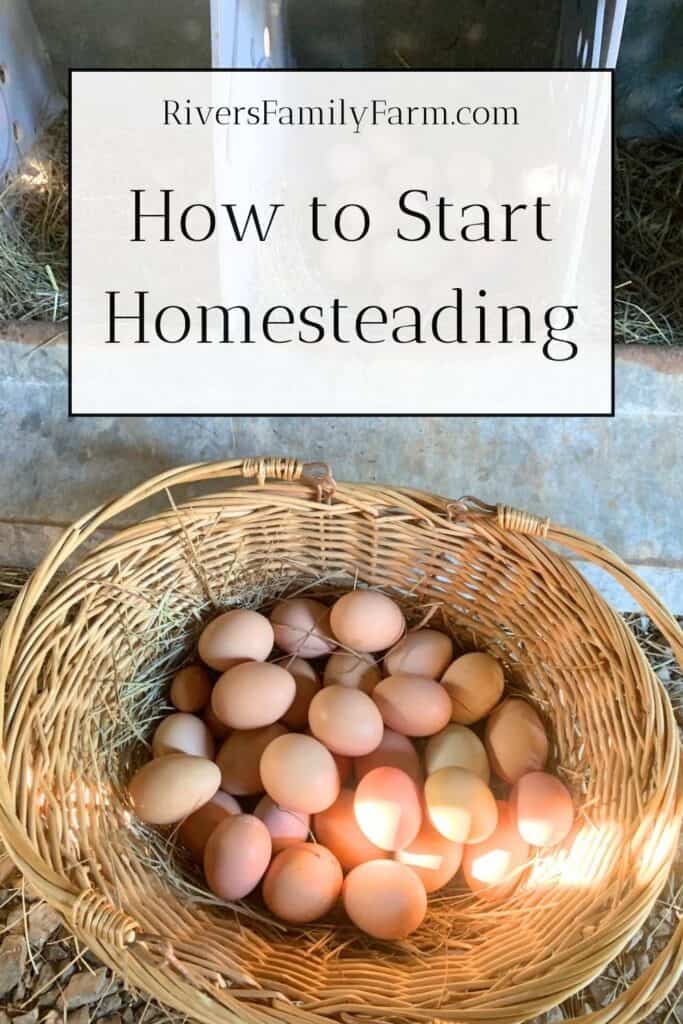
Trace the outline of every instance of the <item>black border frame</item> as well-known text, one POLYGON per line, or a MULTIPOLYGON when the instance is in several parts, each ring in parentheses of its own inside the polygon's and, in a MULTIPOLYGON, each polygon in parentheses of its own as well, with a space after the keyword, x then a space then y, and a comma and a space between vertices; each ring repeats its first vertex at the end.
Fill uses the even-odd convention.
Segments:
POLYGON ((529 68, 504 66, 492 68, 432 68, 418 67, 390 69, 377 67, 331 69, 322 67, 292 68, 225 68, 203 67, 173 68, 145 67, 69 67, 68 72, 68 229, 69 297, 73 296, 72 219, 72 192, 73 184, 72 161, 73 125, 72 102, 72 85, 74 73, 115 73, 187 71, 191 73, 231 71, 258 73, 267 70, 289 73, 308 73, 334 70, 346 74, 390 71, 473 74, 488 73, 493 71, 544 74, 560 71, 578 74, 602 73, 610 76, 610 108, 609 112, 610 152, 610 236, 609 241, 611 276, 611 378, 610 411, 601 413, 543 413, 519 412, 509 413, 491 412, 469 413, 458 412, 390 413, 386 412, 368 413, 274 413, 270 412, 248 413, 214 412, 192 413, 119 413, 113 412, 91 413, 73 412, 72 389, 72 316, 70 311, 68 325, 68 418, 97 418, 103 416, 119 418, 226 418, 236 416, 282 419, 326 417, 344 419, 371 418, 375 417, 394 418, 414 417, 511 419, 516 418, 544 419, 615 418, 615 363, 616 263, 614 246, 616 173, 616 140, 614 124, 615 90, 614 68, 559 68, 555 67, 529 68))

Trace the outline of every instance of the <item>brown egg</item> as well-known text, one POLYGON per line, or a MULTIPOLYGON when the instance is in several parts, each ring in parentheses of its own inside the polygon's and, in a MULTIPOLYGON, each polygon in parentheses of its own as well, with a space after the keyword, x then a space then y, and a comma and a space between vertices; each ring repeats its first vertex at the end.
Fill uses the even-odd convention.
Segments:
POLYGON ((385 725, 391 729, 404 735, 417 737, 432 735, 445 727, 451 717, 451 702, 445 689, 440 683, 417 676, 400 674, 383 679, 376 687, 372 696, 380 711, 385 725))
POLYGON ((183 753, 194 756, 202 757, 212 760, 215 752, 215 742, 206 724, 199 718, 193 715, 179 712, 168 716, 160 722, 155 731, 152 741, 152 749, 153 757, 157 758, 173 753, 183 753))
POLYGON ((227 818, 214 829, 207 842, 204 854, 204 870, 207 882, 212 891, 221 898, 229 901, 240 900, 250 893, 258 884, 268 868, 272 852, 270 835, 264 823, 252 815, 241 814, 227 818))
POLYGON ((426 774, 430 775, 443 768, 452 766, 465 768, 479 776, 488 784, 490 777, 489 763, 484 744, 474 732, 465 726, 451 723, 428 740, 424 753, 426 774))
POLYGON ((202 660, 213 669, 222 672, 243 661, 264 661, 271 652, 274 642, 273 628, 266 617, 255 611, 244 609, 235 609, 220 615, 205 627, 199 638, 198 651, 202 660))
POLYGON ((210 801, 183 821, 178 830, 179 837, 184 846, 190 851, 194 860, 201 864, 203 860, 204 850, 209 837, 216 826, 228 816, 242 813, 237 801, 228 793, 219 790, 210 801))
POLYGON ((217 718, 209 703, 203 714, 203 719, 215 739, 223 739, 229 735, 231 731, 230 727, 226 725, 217 718))
POLYGON ((218 718, 230 727, 237 729, 252 729, 271 724, 281 718, 292 705, 296 692, 296 684, 292 675, 280 666, 271 663, 249 662, 235 667, 225 672, 217 681, 212 694, 212 709, 218 718))
POLYGON ((519 879, 521 868, 528 862, 530 854, 529 845, 519 834, 514 813, 510 805, 504 801, 497 801, 498 819, 496 828, 489 838, 478 844, 465 847, 463 858, 463 873, 468 887, 474 892, 493 895, 501 893, 500 885, 511 891, 519 879))
POLYGON ((362 691, 340 686, 324 687, 313 699, 309 709, 309 723, 313 735, 327 746, 331 752, 351 757, 358 757, 369 753, 380 744, 384 728, 381 714, 372 699, 362 691))
POLYGON ((184 754, 171 754, 148 762, 140 768, 129 783, 129 793, 135 813, 144 822, 157 825, 171 824, 182 820, 204 805, 214 796, 220 785, 220 771, 212 761, 184 754))
POLYGON ((496 802, 491 791, 479 776, 465 769, 454 767, 446 767, 429 776, 425 785, 425 798, 431 822, 440 833, 453 842, 466 843, 480 843, 493 833, 497 823, 497 811, 496 802))
POLYGON ((423 921, 427 907, 427 898, 423 884, 415 872, 397 861, 379 860, 364 863, 353 869, 345 879, 342 894, 344 907, 349 918, 361 930, 376 938, 388 940, 396 940, 405 938, 417 929, 423 921))
POLYGON ((370 695, 382 677, 379 667, 370 654, 359 654, 343 651, 336 651, 329 658, 324 669, 323 680, 323 686, 344 686, 361 690, 370 695))
POLYGON ((272 862, 263 884, 263 900, 272 913, 283 920, 294 923, 306 923, 314 921, 325 915, 334 907, 342 888, 343 878, 341 867, 333 854, 322 845, 314 843, 300 843, 279 853, 272 862))
POLYGON ((313 829, 318 840, 333 853, 345 871, 349 870, 366 861, 387 857, 388 853, 371 843, 358 826, 354 810, 354 792, 350 789, 342 789, 335 803, 325 810, 314 816, 313 829))
POLYGON ((453 642, 445 633, 425 628, 408 632, 385 656, 383 664, 385 675, 410 674, 436 680, 440 678, 453 659, 453 642))
POLYGON ((285 735, 287 730, 278 722, 260 729, 235 731, 222 744, 216 758, 216 762, 221 772, 222 781, 221 786, 225 791, 238 796, 259 794, 264 788, 261 779, 259 767, 262 754, 269 744, 278 737, 285 735))
POLYGON ((548 756, 548 739, 542 722, 538 714, 532 706, 524 700, 517 698, 510 698, 502 703, 491 715, 487 721, 485 733, 485 744, 493 771, 503 780, 511 784, 530 772, 540 771, 545 767, 548 756))
POLYGON ((338 770, 340 783, 342 786, 348 783, 352 780, 354 763, 352 759, 346 756, 333 753, 333 757, 338 770))
POLYGON ((295 657, 281 662, 281 667, 285 668, 295 680, 296 691, 294 700, 282 719, 283 723, 291 730, 304 729, 308 724, 308 710, 312 699, 321 687, 317 672, 310 663, 299 657, 295 657))
POLYGON ((369 590, 357 590, 344 595, 337 600, 331 609, 330 620, 333 634, 342 645, 357 652, 366 653, 374 653, 392 646, 398 641, 405 630, 405 620, 402 610, 391 598, 377 591, 369 590))
POLYGON ((202 665, 194 664, 180 669, 173 678, 170 690, 170 700, 179 711, 191 713, 202 710, 209 703, 213 682, 208 672, 202 665))
POLYGON ((460 866, 463 853, 463 845, 449 840, 438 832, 425 816, 419 834, 408 847, 396 853, 396 859, 412 869, 421 880, 428 894, 444 887, 456 874, 460 866))
POLYGON ((384 850, 395 851, 406 847, 412 843, 420 829, 422 821, 422 811, 419 791, 414 781, 405 773, 395 767, 381 767, 369 772, 357 786, 354 801, 354 811, 359 827, 370 841, 384 850))
POLYGON ((543 772, 533 772, 521 778, 515 785, 510 795, 510 802, 516 816, 519 833, 531 846, 543 848, 554 846, 563 841, 572 829, 574 818, 574 809, 571 795, 564 785, 555 777, 543 772))
POLYGON ((310 815, 300 811, 292 811, 281 807, 273 802, 269 796, 265 795, 261 798, 254 811, 254 815, 264 822, 271 836, 273 853, 277 853, 289 846, 307 840, 310 829, 310 815))
POLYGON ((443 675, 441 681, 449 695, 452 705, 451 719, 461 724, 473 724, 488 714, 501 698, 504 688, 504 678, 502 666, 494 657, 482 652, 474 652, 463 655, 452 662, 443 675))
POLYGON ((422 782, 422 771, 418 754, 411 740, 406 736, 385 727, 381 742, 375 750, 368 754, 355 760, 354 764, 356 781, 360 782, 369 772, 379 767, 397 767, 412 778, 420 786, 422 782))
POLYGON ((261 758, 260 771, 265 790, 275 803, 292 810, 315 814, 330 806, 336 799, 340 790, 339 774, 333 757, 326 747, 315 738, 302 734, 290 733, 273 740, 266 748, 261 758))
POLYGON ((330 609, 320 602, 309 598, 292 598, 278 603, 273 610, 270 617, 274 629, 275 641, 278 647, 291 654, 295 654, 303 658, 316 658, 329 653, 335 646, 330 627, 330 609))

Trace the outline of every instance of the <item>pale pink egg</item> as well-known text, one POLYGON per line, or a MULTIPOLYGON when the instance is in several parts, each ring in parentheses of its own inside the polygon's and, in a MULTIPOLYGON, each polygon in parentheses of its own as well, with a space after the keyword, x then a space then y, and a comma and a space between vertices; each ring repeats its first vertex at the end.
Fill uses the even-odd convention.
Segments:
POLYGON ((422 821, 422 812, 419 791, 414 781, 405 772, 393 767, 379 767, 368 773, 357 786, 354 801, 354 812, 360 829, 373 844, 385 850, 394 851, 407 847, 417 837, 422 821))
POLYGON ((267 870, 270 861, 272 849, 270 834, 262 821, 252 815, 241 814, 228 817, 213 830, 206 844, 204 855, 204 870, 207 882, 212 891, 224 900, 233 901, 242 899, 256 887, 267 870))
POLYGON ((342 894, 345 910, 352 922, 363 931, 376 938, 387 940, 396 940, 405 938, 417 929, 424 919, 427 908, 427 899, 424 887, 418 875, 406 865, 390 860, 378 860, 364 863, 352 870, 345 879, 342 894))
POLYGON ((442 888, 454 877, 460 866, 463 854, 463 845, 449 840, 438 832, 431 824, 428 818, 424 817, 420 832, 409 846, 397 852, 396 859, 412 869, 420 878, 428 894, 442 888))
POLYGON ((274 641, 273 628, 266 617, 255 611, 244 609, 234 609, 218 616, 205 627, 199 639, 198 649, 201 659, 213 669, 223 672, 238 663, 249 660, 264 661, 271 652, 274 641))
POLYGON ((372 696, 380 711, 384 722, 387 727, 408 736, 420 737, 432 735, 445 727, 451 716, 451 702, 443 686, 435 681, 417 676, 400 674, 383 679, 374 689, 372 696))
POLYGON ((315 921, 332 910, 340 894, 344 876, 335 856, 320 843, 300 843, 280 852, 274 859, 266 875, 263 885, 263 899, 269 910, 282 920, 299 924, 315 921))
POLYGON ((529 845, 519 834, 513 808, 506 801, 497 801, 498 821, 494 832, 483 842, 465 847, 463 857, 463 872, 466 883, 471 890, 482 895, 493 895, 502 891, 496 887, 504 886, 505 890, 513 888, 520 876, 520 870, 528 862, 530 855, 529 845))
POLYGON ((378 747, 370 753, 355 760, 354 764, 356 781, 360 782, 369 772, 379 767, 395 767, 400 769, 410 776, 419 785, 422 781, 422 771, 418 754, 412 741, 406 736, 385 727, 383 733, 382 739, 378 747))
POLYGON ((351 757, 358 757, 369 753, 380 744, 384 728, 381 714, 372 699, 362 691, 341 686, 329 686, 319 691, 311 702, 309 710, 309 722, 312 734, 327 746, 331 752, 351 757))
POLYGON ((297 655, 302 658, 316 658, 329 653, 336 645, 331 635, 330 618, 330 609, 317 600, 302 597, 284 600, 278 603, 273 610, 270 617, 277 646, 288 653, 297 655))
POLYGON ((522 777, 515 785, 510 795, 510 802, 515 814, 520 835, 532 846, 542 848, 554 846, 562 842, 571 831, 574 821, 574 808, 571 796, 566 787, 555 776, 542 772, 533 772, 522 777))
POLYGON ((354 810, 354 792, 350 789, 342 789, 335 803, 325 810, 315 815, 313 821, 313 828, 317 839, 335 855, 344 870, 349 870, 365 861, 387 857, 388 853, 373 844, 362 831, 357 822, 354 810))
POLYGON ((271 836, 273 853, 277 853, 289 846, 307 840, 310 829, 310 815, 301 811, 291 811, 276 804, 269 796, 265 795, 260 800, 253 812, 255 816, 264 822, 271 836))

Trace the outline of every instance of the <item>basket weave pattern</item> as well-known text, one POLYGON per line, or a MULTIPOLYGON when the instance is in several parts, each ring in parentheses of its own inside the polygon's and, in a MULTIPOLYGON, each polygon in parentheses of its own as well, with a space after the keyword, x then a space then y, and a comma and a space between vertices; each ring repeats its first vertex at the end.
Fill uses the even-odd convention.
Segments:
MULTIPOLYGON (((13 606, 0 645, 0 835, 35 889, 65 916, 81 939, 130 983, 206 1024, 435 1022, 518 1024, 562 1001, 601 972, 643 924, 669 874, 683 814, 679 736, 668 699, 628 628, 571 564, 547 545, 549 540, 612 573, 636 598, 683 662, 683 635, 657 597, 608 550, 580 535, 514 509, 378 486, 336 485, 326 468, 289 459, 254 459, 192 466, 164 474, 73 525, 41 564, 13 606), (275 923, 255 902, 226 909, 215 902, 178 859, 177 879, 163 870, 163 857, 175 859, 172 839, 161 839, 131 819, 124 782, 142 757, 169 678, 210 614, 232 603, 264 604, 286 592, 336 593, 356 584, 380 587, 400 599, 412 624, 427 620, 452 634, 458 650, 487 649, 503 662, 509 689, 526 693, 545 719, 552 739, 552 768, 571 789, 578 811, 577 829, 563 849, 536 855, 513 897, 483 901, 454 887, 433 895, 425 925, 404 943, 372 942, 339 917, 302 930, 275 923), (157 494, 167 495, 166 508, 82 554, 82 546, 101 526, 157 494), (176 487, 203 484, 202 495, 180 503, 176 487), (150 663, 155 669, 137 695, 132 683, 150 663), (231 484, 217 493, 216 480, 231 484)), ((637 1023, 668 994, 683 969, 683 926, 656 962, 608 1007, 581 1019, 599 1024, 637 1023)))

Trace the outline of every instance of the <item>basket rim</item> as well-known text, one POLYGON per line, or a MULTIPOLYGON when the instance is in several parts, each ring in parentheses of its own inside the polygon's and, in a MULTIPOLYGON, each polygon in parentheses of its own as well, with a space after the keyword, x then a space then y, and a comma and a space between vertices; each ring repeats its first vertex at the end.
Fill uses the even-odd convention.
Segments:
MULTIPOLYGON (((0 637, 0 727, 5 734, 5 692, 13 658, 32 613, 40 608, 42 596, 54 597, 84 565, 122 544, 128 544, 176 517, 180 511, 229 501, 237 503, 247 494, 260 507, 279 499, 325 510, 347 501, 351 510, 368 512, 367 494, 376 502, 381 495, 388 511, 395 498, 397 507, 425 520, 448 536, 450 532, 472 531, 544 553, 544 557, 561 558, 602 611, 614 617, 644 658, 636 639, 611 606, 564 556, 548 549, 543 541, 553 541, 612 574, 637 600, 669 641, 679 662, 683 665, 683 634, 674 619, 649 587, 608 549, 578 533, 505 505, 492 506, 468 497, 455 502, 444 497, 408 488, 386 488, 378 484, 336 484, 328 470, 323 490, 316 478, 306 476, 305 465, 297 460, 258 459, 199 464, 160 475, 113 502, 93 511, 68 528, 42 561, 17 598, 0 637), (144 499, 178 484, 212 480, 222 476, 247 478, 247 482, 225 491, 189 500, 147 517, 114 533, 85 554, 54 590, 50 587, 58 570, 103 523, 144 499)), ((61 912, 106 963, 120 971, 115 952, 142 942, 132 919, 111 907, 103 907, 98 893, 86 894, 51 869, 31 845, 14 813, 5 757, 0 763, 0 835, 6 842, 10 855, 44 897, 61 912)), ((614 1021, 635 1021, 634 1010, 651 1008, 654 991, 662 1000, 683 970, 683 922, 665 951, 647 972, 651 982, 644 983, 645 974, 622 996, 614 1021)), ((683 818, 683 776, 680 772, 680 743, 677 762, 669 767, 678 775, 677 818, 683 818)), ((201 1018, 207 1020, 227 1020, 224 1001, 222 1014, 201 1018)), ((324 1015, 316 1019, 329 1022, 330 1018, 324 1015)), ((305 1020, 312 1021, 315 1015, 307 1014, 305 1020)))

